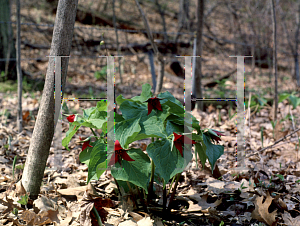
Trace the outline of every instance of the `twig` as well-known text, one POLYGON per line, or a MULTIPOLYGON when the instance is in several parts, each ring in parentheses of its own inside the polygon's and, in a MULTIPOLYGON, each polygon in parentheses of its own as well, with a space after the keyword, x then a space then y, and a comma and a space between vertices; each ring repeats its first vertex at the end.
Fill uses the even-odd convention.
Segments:
POLYGON ((251 103, 251 95, 252 95, 250 91, 249 95, 248 108, 248 115, 249 129, 249 140, 251 140, 251 126, 250 121, 251 115, 251 111, 250 107, 251 103))
POLYGON ((260 150, 256 150, 258 151, 255 153, 250 154, 246 157, 250 157, 258 153, 259 152, 261 152, 267 149, 271 148, 277 144, 278 143, 284 140, 288 137, 292 135, 300 130, 300 128, 298 128, 298 129, 289 134, 278 140, 273 144, 264 148, 260 150))
MULTIPOLYGON (((293 131, 294 129, 295 131, 295 127, 294 118, 291 110, 291 106, 289 104, 289 109, 292 120, 293 131)), ((297 152, 296 159, 297 161, 295 162, 298 162, 298 150, 297 152)), ((298 142, 299 141, 299 137, 297 133, 298 142)))

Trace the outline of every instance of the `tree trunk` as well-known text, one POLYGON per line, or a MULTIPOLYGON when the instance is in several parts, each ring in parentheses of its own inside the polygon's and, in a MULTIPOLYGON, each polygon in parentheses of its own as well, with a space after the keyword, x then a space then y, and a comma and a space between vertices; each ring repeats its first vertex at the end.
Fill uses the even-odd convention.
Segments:
POLYGON ((20 0, 16 0, 17 10, 17 51, 16 56, 17 54, 17 69, 18 87, 18 111, 17 120, 18 132, 21 133, 22 131, 22 75, 21 64, 20 60, 21 56, 20 43, 21 43, 20 36, 21 27, 20 26, 20 0))
POLYGON ((9 58, 8 61, 0 61, 0 73, 3 71, 6 75, 0 77, 0 81, 7 80, 5 79, 15 80, 17 79, 16 66, 16 61, 10 61, 9 59, 13 58, 14 60, 16 57, 16 51, 14 43, 11 23, 10 16, 10 1, 8 0, 1 0, 0 3, 0 21, 4 21, 6 23, 0 23, 0 58, 9 58))
POLYGON ((270 0, 271 4, 272 16, 273 34, 273 72, 275 79, 275 84, 274 103, 274 116, 273 121, 276 121, 277 119, 278 100, 278 88, 277 63, 277 52, 276 27, 276 16, 275 5, 274 0, 270 0))
POLYGON ((300 87, 300 80, 299 65, 299 61, 298 59, 299 57, 297 53, 296 54, 294 57, 295 72, 295 77, 297 81, 297 86, 300 87))
MULTIPOLYGON (((112 5, 113 3, 113 23, 116 37, 117 51, 118 56, 121 56, 120 55, 119 40, 118 35, 118 31, 116 26, 116 22, 115 7, 115 0, 113 0, 112 5)), ((121 67, 121 61, 120 57, 118 57, 118 67, 120 78, 120 83, 123 84, 122 76, 121 67)))
MULTIPOLYGON (((197 18, 198 22, 197 23, 197 41, 196 54, 197 56, 201 56, 202 54, 202 44, 203 42, 202 37, 203 33, 204 15, 204 0, 198 0, 197 5, 197 18)), ((200 57, 196 59, 196 69, 195 67, 196 84, 194 84, 196 88, 196 96, 194 93, 193 95, 197 97, 195 98, 201 98, 203 97, 202 90, 202 84, 201 80, 202 76, 202 58, 200 57)), ((199 110, 202 110, 203 108, 203 102, 201 101, 196 104, 196 108, 199 110)))
MULTIPOLYGON (((54 57, 50 57, 49 60, 44 88, 41 103, 29 148, 22 179, 22 183, 26 191, 30 193, 31 198, 35 199, 39 193, 49 152, 54 133, 55 126, 54 117, 54 57)), ((78 0, 59 0, 57 10, 52 42, 50 52, 50 56, 69 56, 71 47, 76 12, 78 4, 78 0)), ((64 93, 68 64, 68 57, 62 57, 61 61, 62 89, 62 96, 64 93)))

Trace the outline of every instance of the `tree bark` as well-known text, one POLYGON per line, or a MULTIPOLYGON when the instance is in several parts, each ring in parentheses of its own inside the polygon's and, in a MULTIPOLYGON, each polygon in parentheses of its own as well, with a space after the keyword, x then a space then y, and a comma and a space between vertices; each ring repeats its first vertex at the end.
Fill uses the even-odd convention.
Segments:
MULTIPOLYGON (((119 40, 118 35, 118 31, 116 26, 116 22, 115 7, 115 0, 113 0, 112 5, 113 3, 113 22, 116 36, 117 52, 118 56, 121 56, 120 55, 119 40)), ((121 84, 123 84, 122 76, 121 67, 121 61, 120 57, 118 57, 118 64, 119 68, 118 66, 119 71, 120 79, 121 84)))
POLYGON ((1 81, 8 79, 15 80, 17 79, 16 66, 16 61, 13 61, 9 60, 9 59, 14 58, 16 58, 16 52, 12 31, 12 27, 10 17, 10 1, 8 0, 1 0, 0 3, 0 21, 4 21, 6 23, 0 23, 0 58, 9 58, 7 61, 0 61, 0 74, 3 70, 5 73, 4 77, 1 76, 0 79, 1 81))
POLYGON ((273 34, 273 72, 275 80, 275 84, 274 103, 274 116, 273 121, 276 121, 277 119, 278 100, 278 84, 277 65, 277 50, 276 29, 276 16, 275 5, 274 0, 270 0, 271 6, 272 16, 273 34))
POLYGON ((17 70, 18 88, 18 109, 17 120, 18 132, 21 133, 22 131, 22 89, 22 74, 20 58, 21 58, 20 41, 21 43, 20 37, 20 33, 21 29, 20 24, 20 0, 16 0, 17 10, 17 43, 16 41, 17 50, 16 54, 17 56, 17 70))
MULTIPOLYGON (((51 143, 53 138, 56 122, 54 122, 54 57, 50 57, 46 75, 46 78, 41 103, 29 148, 22 179, 22 183, 26 191, 30 193, 30 197, 33 199, 37 198, 40 190, 40 186, 42 181, 51 143)), ((78 0, 59 0, 57 10, 50 52, 50 56, 69 56, 71 47, 76 12, 78 4, 78 0)), ((69 57, 62 57, 61 61, 62 89, 62 96, 64 93, 69 57)))
POLYGON ((135 0, 137 6, 143 19, 144 24, 147 32, 148 38, 149 38, 154 52, 157 56, 157 58, 159 62, 159 71, 156 86, 155 91, 155 95, 156 95, 161 92, 163 80, 164 74, 164 59, 162 55, 158 50, 157 46, 154 42, 151 30, 146 16, 140 5, 138 0, 135 0))
MULTIPOLYGON (((196 63, 195 74, 196 78, 195 82, 196 94, 192 94, 197 98, 201 98, 203 97, 202 90, 202 80, 201 82, 202 74, 202 60, 201 56, 202 54, 203 38, 202 40, 203 34, 204 14, 204 0, 198 0, 197 3, 197 35, 196 33, 197 38, 196 51, 196 55, 201 57, 196 59, 196 63)), ((203 109, 203 103, 202 101, 198 101, 197 105, 196 103, 196 107, 199 111, 203 109)))

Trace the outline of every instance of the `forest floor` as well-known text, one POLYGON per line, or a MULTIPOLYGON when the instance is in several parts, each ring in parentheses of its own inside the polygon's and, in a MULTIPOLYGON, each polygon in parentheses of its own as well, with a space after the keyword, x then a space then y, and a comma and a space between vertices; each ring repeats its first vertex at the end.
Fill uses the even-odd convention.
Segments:
MULTIPOLYGON (((201 128, 212 128, 225 132, 220 143, 225 147, 224 153, 217 162, 222 178, 214 178, 208 163, 203 167, 194 157, 182 175, 177 189, 174 207, 169 216, 162 216, 162 198, 158 199, 150 206, 147 214, 141 206, 135 207, 135 189, 131 194, 125 184, 121 196, 112 176, 108 170, 98 180, 86 185, 88 168, 78 160, 82 147, 79 138, 92 135, 87 128, 80 128, 69 144, 70 151, 52 144, 44 175, 40 197, 32 203, 31 199, 26 206, 16 203, 25 193, 20 183, 23 169, 41 99, 44 77, 48 64, 47 60, 22 62, 22 69, 30 74, 27 80, 22 100, 23 116, 23 131, 18 134, 16 121, 17 109, 17 95, 14 84, 8 82, 0 84, 0 196, 0 225, 27 225, 32 219, 36 219, 36 225, 83 225, 84 220, 89 220, 89 211, 86 202, 91 194, 110 200, 104 209, 108 213, 105 225, 277 225, 300 225, 300 131, 296 132, 300 124, 300 104, 299 96, 292 94, 295 89, 295 84, 289 71, 280 71, 279 78, 280 102, 278 106, 278 121, 275 126, 272 120, 273 79, 269 77, 269 69, 255 68, 251 77, 251 65, 245 64, 246 89, 245 116, 245 136, 246 154, 245 161, 248 171, 242 174, 235 170, 236 161, 235 157, 236 131, 235 103, 228 101, 213 101, 206 103, 204 112, 194 109, 192 113, 200 123, 201 128), (17 155, 15 174, 13 178, 13 162, 17 155), (12 213, 15 208, 19 209, 18 216, 12 213), (261 151, 265 147, 270 147, 261 151)), ((83 109, 95 106, 97 102, 91 98, 106 98, 106 82, 102 71, 106 63, 103 59, 75 58, 69 60, 69 66, 65 98, 88 98, 92 100, 76 101, 66 101, 63 114, 81 113, 83 109)), ((204 92, 205 98, 236 98, 235 73, 226 79, 219 82, 220 77, 234 70, 236 66, 236 61, 216 54, 208 48, 204 48, 203 84, 207 84, 212 81, 219 81, 213 87, 206 86, 204 92)), ((126 99, 141 94, 142 85, 146 83, 152 84, 148 56, 143 53, 125 56, 122 60, 122 84, 117 69, 115 85, 116 97, 122 94, 126 99)), ((175 56, 168 55, 166 59, 166 73, 173 74, 164 79, 162 92, 168 91, 183 102, 184 80, 175 76, 168 68, 175 56)), ((35 28, 25 27, 22 34, 22 40, 44 40, 43 44, 50 46, 51 32, 35 28)), ((36 18, 32 13, 38 14, 42 24, 51 21, 51 17, 40 9, 28 12, 24 8, 24 18, 36 18)), ((47 54, 47 50, 33 50, 23 46, 24 58, 35 58, 47 54)), ((71 49, 74 55, 89 55, 102 54, 92 49, 77 46, 71 49)), ((133 42, 147 41, 142 34, 128 34, 128 38, 133 42)), ((62 122, 62 140, 68 128, 68 120, 63 116, 62 122)), ((150 140, 134 142, 132 146, 144 149, 150 140)), ((74 39, 80 40, 85 34, 79 29, 74 29, 74 39)), ((155 183, 155 195, 162 197, 162 184, 155 183)), ((158 28, 159 24, 150 14, 150 23, 158 28)), ((182 55, 191 53, 191 49, 181 51, 182 55)), ((173 24, 172 18, 167 17, 167 23, 173 24)), ((102 38, 100 32, 93 37, 102 38)), ((106 42, 115 42, 112 37, 106 42)), ((76 25, 84 26, 77 21, 76 25)), ((108 32, 105 37, 111 37, 108 32)), ((169 183, 166 190, 170 189, 169 183)))

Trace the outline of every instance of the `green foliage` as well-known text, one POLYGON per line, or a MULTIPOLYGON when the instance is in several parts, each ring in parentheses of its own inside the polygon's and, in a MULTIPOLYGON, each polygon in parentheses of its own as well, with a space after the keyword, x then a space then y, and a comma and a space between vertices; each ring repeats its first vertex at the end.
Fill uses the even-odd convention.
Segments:
POLYGON ((97 79, 106 81, 107 77, 107 66, 104 66, 100 71, 96 71, 94 74, 94 77, 97 79))
POLYGON ((27 205, 29 196, 26 194, 25 195, 20 197, 20 198, 17 202, 21 204, 22 205, 27 205))
MULTIPOLYGON (((181 103, 169 92, 165 92, 158 95, 160 107, 156 106, 149 108, 149 102, 153 96, 150 84, 143 84, 141 95, 128 99, 125 98, 121 95, 116 98, 116 101, 122 114, 115 113, 115 124, 114 128, 107 128, 107 101, 99 101, 96 107, 83 110, 83 115, 75 114, 74 122, 69 123, 69 130, 62 142, 63 146, 67 148, 70 141, 81 126, 85 126, 94 129, 102 129, 102 134, 100 138, 95 136, 85 139, 85 142, 94 137, 97 141, 89 143, 92 147, 87 146, 79 155, 80 161, 88 166, 88 181, 99 178, 102 174, 107 169, 108 163, 115 154, 119 159, 124 151, 130 157, 121 157, 111 169, 112 176, 118 181, 122 181, 129 182, 144 189, 146 193, 151 173, 151 158, 155 166, 154 179, 157 180, 157 176, 164 181, 164 186, 173 177, 177 174, 182 172, 192 158, 192 152, 187 148, 183 148, 183 157, 174 144, 174 133, 184 133, 184 124, 190 131, 190 136, 196 143, 196 150, 203 165, 207 159, 212 167, 212 171, 217 160, 224 152, 224 147, 217 145, 211 143, 211 138, 204 134, 199 125, 199 121, 189 113, 186 113, 181 103), (103 134, 109 133, 115 128, 115 137, 119 142, 122 149, 117 156, 115 150, 107 150, 107 141, 103 134), (147 155, 140 149, 128 148, 132 142, 147 138, 152 138, 153 142, 148 145, 146 149, 147 155), (190 116, 190 122, 186 122, 185 116, 190 116)), ((218 136, 215 132, 211 131, 214 136, 218 136)))

